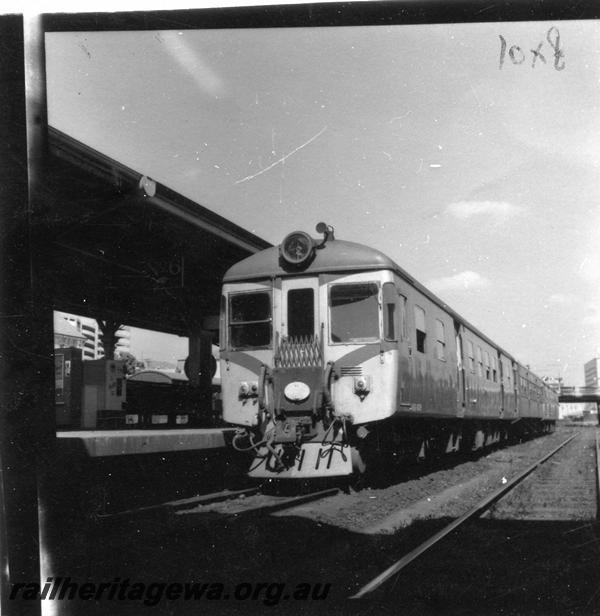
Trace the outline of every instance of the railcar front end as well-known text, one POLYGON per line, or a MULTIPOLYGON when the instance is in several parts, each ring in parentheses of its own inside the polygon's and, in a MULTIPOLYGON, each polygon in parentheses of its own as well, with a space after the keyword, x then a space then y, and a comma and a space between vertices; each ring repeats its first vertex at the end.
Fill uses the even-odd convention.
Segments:
MULTIPOLYGON (((391 416, 396 409, 398 356, 392 344, 386 344, 386 322, 382 307, 384 287, 393 277, 386 256, 356 244, 334 240, 331 229, 325 229, 325 238, 320 244, 302 232, 291 233, 279 248, 269 249, 247 259, 227 272, 223 289, 221 320, 221 360, 223 415, 226 421, 240 426, 233 446, 255 453, 249 474, 254 477, 298 478, 348 475, 362 465, 355 443, 363 434, 360 424, 391 416)), ((387 327, 394 321, 391 314, 387 327)))

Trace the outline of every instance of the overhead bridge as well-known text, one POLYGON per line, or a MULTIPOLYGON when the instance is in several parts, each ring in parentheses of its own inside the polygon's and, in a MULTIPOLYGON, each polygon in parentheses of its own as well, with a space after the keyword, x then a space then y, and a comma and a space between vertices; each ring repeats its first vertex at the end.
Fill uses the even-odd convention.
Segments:
POLYGON ((566 403, 583 403, 590 402, 595 403, 600 406, 600 388, 592 387, 561 387, 558 392, 559 394, 559 402, 566 403))

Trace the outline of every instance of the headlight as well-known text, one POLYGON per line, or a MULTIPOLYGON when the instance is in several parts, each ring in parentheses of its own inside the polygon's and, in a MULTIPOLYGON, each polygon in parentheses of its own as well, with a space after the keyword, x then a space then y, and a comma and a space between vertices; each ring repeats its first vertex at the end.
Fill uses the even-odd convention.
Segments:
POLYGON ((295 231, 285 237, 280 247, 280 253, 282 258, 288 263, 292 265, 299 265, 305 262, 312 256, 314 245, 312 238, 307 233, 300 231, 295 231))
POLYGON ((243 399, 244 398, 256 398, 258 395, 258 384, 256 381, 250 382, 244 382, 246 381, 240 383, 239 390, 239 398, 243 399))
POLYGON ((370 390, 370 376, 354 376, 354 392, 360 395, 368 393, 370 390))

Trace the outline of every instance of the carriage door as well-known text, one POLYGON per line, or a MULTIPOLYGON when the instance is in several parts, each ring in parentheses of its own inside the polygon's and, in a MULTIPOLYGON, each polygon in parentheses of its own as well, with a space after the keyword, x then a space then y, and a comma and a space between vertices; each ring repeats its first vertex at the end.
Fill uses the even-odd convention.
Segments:
POLYGON ((504 375, 505 368, 503 358, 499 352, 497 355, 497 361, 499 366, 500 388, 500 401, 501 403, 500 418, 503 418, 507 405, 507 395, 505 383, 505 373, 504 375))
POLYGON ((322 349, 318 327, 318 303, 319 287, 317 278, 295 278, 282 280, 281 293, 281 335, 274 358, 273 381, 273 392, 276 408, 286 412, 307 415, 318 403, 318 394, 321 390, 323 364, 322 349))
POLYGON ((463 360, 463 347, 461 330, 460 325, 456 320, 454 324, 456 339, 457 367, 457 417, 463 417, 464 415, 466 403, 466 391, 465 372, 463 360))
POLYGON ((520 390, 519 392, 520 384, 520 379, 517 364, 513 364, 513 373, 514 401, 514 405, 513 403, 515 417, 518 417, 520 412, 520 390))
POLYGON ((282 280, 281 321, 281 337, 293 343, 316 343, 318 338, 318 295, 319 291, 318 278, 293 278, 282 280))

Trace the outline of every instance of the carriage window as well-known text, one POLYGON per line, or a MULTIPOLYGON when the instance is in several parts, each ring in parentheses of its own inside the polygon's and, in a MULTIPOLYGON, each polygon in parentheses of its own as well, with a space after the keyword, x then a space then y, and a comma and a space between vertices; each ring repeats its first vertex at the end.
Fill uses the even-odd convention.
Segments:
POLYGON ((492 378, 493 382, 498 382, 498 371, 497 366, 498 366, 496 357, 492 355, 492 378))
POLYGON ((488 351, 484 351, 485 371, 485 376, 487 380, 491 380, 490 359, 490 357, 488 351))
POLYGON ((288 292, 287 299, 288 304, 287 313, 287 323, 288 337, 313 337, 314 333, 314 292, 312 288, 304 288, 300 289, 293 289, 288 292))
POLYGON ((331 338, 333 342, 363 342, 379 340, 379 316, 378 285, 374 283, 355 283, 353 284, 339 284, 331 287, 330 294, 331 338))
POLYGON ((467 348, 468 362, 469 370, 472 372, 476 371, 475 370, 475 363, 474 354, 473 343, 469 340, 467 340, 467 348))
POLYGON ((229 335, 230 347, 234 349, 251 348, 263 348, 271 345, 272 329, 271 297, 269 292, 255 292, 253 293, 238 293, 230 296, 229 313, 229 335))
POLYGON ((421 308, 419 306, 415 306, 415 316, 416 338, 416 346, 418 352, 425 353, 426 328, 425 325, 425 311, 421 308))
POLYGON ((445 361, 446 353, 445 328, 442 321, 436 319, 436 355, 439 360, 445 361))
POLYGON ((481 347, 477 346, 476 351, 477 349, 477 364, 478 376, 481 377, 483 376, 483 368, 482 351, 481 347))

